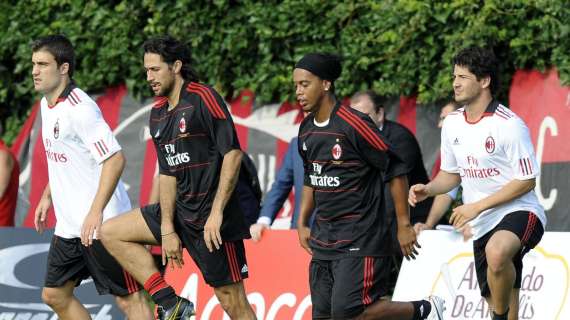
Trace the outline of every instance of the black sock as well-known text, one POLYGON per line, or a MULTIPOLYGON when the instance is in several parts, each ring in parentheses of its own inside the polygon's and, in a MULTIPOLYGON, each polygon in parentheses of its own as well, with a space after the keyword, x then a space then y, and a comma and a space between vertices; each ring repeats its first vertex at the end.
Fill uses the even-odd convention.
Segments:
POLYGON ((429 314, 431 310, 431 305, 429 301, 425 300, 422 300, 418 301, 412 301, 411 303, 413 304, 414 310, 414 314, 412 320, 422 320, 426 319, 429 314))
POLYGON ((493 320, 508 320, 508 316, 509 310, 508 308, 507 311, 503 314, 498 314, 493 311, 493 320))
POLYGON ((160 306, 166 309, 170 309, 171 307, 175 306, 178 300, 174 289, 165 282, 163 277, 161 276, 159 272, 155 272, 144 284, 144 288, 150 294, 154 302, 160 306))

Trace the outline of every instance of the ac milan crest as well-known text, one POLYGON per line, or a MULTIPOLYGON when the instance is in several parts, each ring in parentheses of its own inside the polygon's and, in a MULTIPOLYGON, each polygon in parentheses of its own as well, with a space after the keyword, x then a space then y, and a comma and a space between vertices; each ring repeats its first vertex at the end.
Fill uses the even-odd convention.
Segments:
POLYGON ((335 160, 339 160, 342 155, 342 149, 340 145, 339 144, 335 144, 332 149, 332 155, 335 160))
POLYGON ((186 130, 186 122, 184 116, 184 115, 183 113, 182 117, 179 122, 179 126, 178 126, 181 133, 184 133, 186 130))
POLYGON ((495 149, 495 142, 493 137, 492 136, 488 136, 485 142, 485 148, 488 153, 493 153, 495 149))
POLYGON ((54 126, 53 133, 54 131, 54 139, 58 139, 59 135, 59 120, 60 119, 56 120, 56 122, 54 126))

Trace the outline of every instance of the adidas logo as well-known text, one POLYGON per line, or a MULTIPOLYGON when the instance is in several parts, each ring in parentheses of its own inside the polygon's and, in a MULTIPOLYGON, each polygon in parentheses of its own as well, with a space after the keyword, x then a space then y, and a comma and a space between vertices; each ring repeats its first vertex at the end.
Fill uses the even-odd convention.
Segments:
POLYGON ((307 151, 307 147, 305 143, 306 142, 303 142, 302 149, 302 150, 307 151))
POLYGON ((458 138, 455 138, 454 143, 453 141, 453 145, 459 145, 460 144, 458 138))
POLYGON ((241 270, 241 273, 245 273, 248 272, 248 268, 246 264, 244 264, 241 270))
POLYGON ((160 130, 159 128, 154 136, 154 138, 158 138, 160 134, 160 130))
POLYGON ((422 304, 419 309, 420 313, 420 317, 423 317, 424 313, 424 307, 422 304))

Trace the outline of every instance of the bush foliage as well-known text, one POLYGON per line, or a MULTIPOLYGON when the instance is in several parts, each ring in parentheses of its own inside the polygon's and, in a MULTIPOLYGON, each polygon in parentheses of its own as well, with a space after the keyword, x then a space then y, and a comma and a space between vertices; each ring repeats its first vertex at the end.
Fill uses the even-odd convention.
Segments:
POLYGON ((92 92, 114 84, 125 83, 137 97, 149 96, 142 67, 141 45, 146 38, 158 34, 169 33, 189 43, 192 47, 195 67, 206 82, 214 85, 229 98, 243 88, 253 89, 261 103, 292 98, 291 70, 296 60, 309 51, 328 51, 340 54, 344 60, 344 71, 337 84, 339 95, 348 95, 363 88, 372 88, 385 95, 417 95, 420 102, 432 102, 449 96, 451 85, 451 57, 460 48, 470 45, 491 46, 502 62, 503 100, 512 75, 516 69, 531 68, 543 70, 555 65, 564 84, 570 83, 570 9, 566 0, 497 0, 475 1, 459 0, 443 1, 393 0, 330 1, 314 0, 255 1, 151 0, 132 1, 124 0, 10 0, 0 2, 0 89, 0 119, 8 118, 5 138, 11 141, 37 96, 32 87, 29 43, 36 37, 52 33, 63 33, 71 39, 76 48, 78 67, 75 78, 79 85, 92 92))

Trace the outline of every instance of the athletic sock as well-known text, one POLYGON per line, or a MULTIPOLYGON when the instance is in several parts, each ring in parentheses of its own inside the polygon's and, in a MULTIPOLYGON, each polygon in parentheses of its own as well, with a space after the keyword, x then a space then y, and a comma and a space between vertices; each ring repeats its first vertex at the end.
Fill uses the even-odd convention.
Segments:
POLYGON ((426 319, 429 314, 431 310, 431 304, 429 301, 425 300, 421 300, 419 301, 412 301, 411 303, 413 304, 414 310, 413 320, 422 320, 426 319))
POLYGON ((508 318, 509 309, 508 308, 504 314, 498 314, 493 311, 493 320, 507 320, 508 318))
POLYGON ((173 288, 166 283, 160 274, 161 273, 157 272, 152 275, 149 278, 144 284, 144 288, 151 296, 154 302, 159 305, 166 309, 169 309, 177 304, 177 297, 175 292, 173 288))

